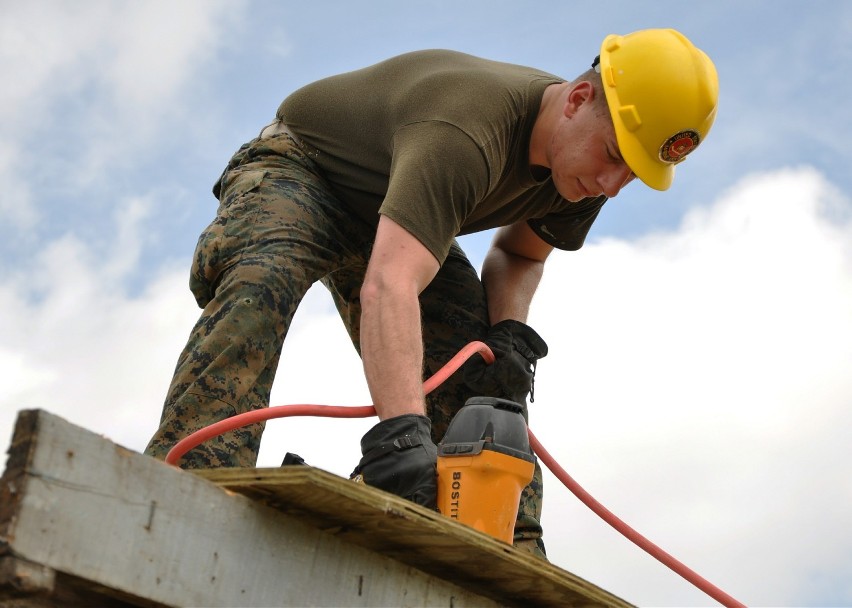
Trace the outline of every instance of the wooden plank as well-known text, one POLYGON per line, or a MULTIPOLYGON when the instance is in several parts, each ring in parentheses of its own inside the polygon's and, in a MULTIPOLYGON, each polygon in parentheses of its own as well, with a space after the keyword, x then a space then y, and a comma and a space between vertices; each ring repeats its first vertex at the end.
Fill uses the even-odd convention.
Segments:
POLYGON ((434 512, 394 496, 312 467, 292 466, 272 469, 222 469, 195 471, 196 474, 295 517, 329 533, 397 560, 501 602, 524 607, 606 606, 621 607, 630 604, 590 583, 544 560, 537 559, 489 536, 434 512))
POLYGON ((21 411, 0 488, 0 605, 31 608, 52 605, 75 606, 408 606, 498 607, 506 605, 460 586, 315 527, 250 498, 234 493, 197 476, 128 450, 41 410, 21 411))

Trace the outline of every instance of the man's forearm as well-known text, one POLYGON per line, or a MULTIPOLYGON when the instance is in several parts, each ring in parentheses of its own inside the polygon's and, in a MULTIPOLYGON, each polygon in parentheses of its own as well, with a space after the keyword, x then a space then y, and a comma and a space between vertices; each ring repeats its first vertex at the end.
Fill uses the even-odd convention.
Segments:
POLYGON ((437 273, 439 264, 429 251, 412 235, 387 217, 381 216, 371 258, 361 290, 361 353, 366 377, 374 405, 381 420, 405 414, 424 414, 425 404, 422 386, 422 372, 423 352, 419 295, 437 273))
POLYGON ((408 413, 424 414, 425 409, 422 382, 422 367, 423 351, 419 302, 416 296, 401 297, 387 293, 370 295, 365 302, 362 298, 361 339, 361 354, 368 386, 380 420, 408 413))
POLYGON ((543 272, 544 262, 509 253, 493 246, 484 260, 482 270, 482 281, 486 292, 490 321, 492 325, 502 320, 511 319, 526 322, 533 296, 540 282, 543 272))

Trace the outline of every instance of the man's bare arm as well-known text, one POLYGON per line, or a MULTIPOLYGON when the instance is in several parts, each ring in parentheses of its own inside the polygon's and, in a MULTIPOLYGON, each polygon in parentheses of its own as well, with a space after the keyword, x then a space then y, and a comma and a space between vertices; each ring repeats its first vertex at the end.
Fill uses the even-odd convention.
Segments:
POLYGON ((553 247, 539 238, 525 222, 518 223, 498 229, 483 263, 482 278, 487 296, 489 314, 491 325, 506 319, 511 319, 526 322, 533 296, 541 280, 544 264, 553 247))
POLYGON ((439 269, 439 263, 429 250, 416 238, 389 218, 382 216, 379 222, 376 238, 361 293, 361 353, 368 386, 378 415, 381 420, 404 414, 424 414, 425 406, 422 384, 423 351, 419 294, 432 281, 439 269))

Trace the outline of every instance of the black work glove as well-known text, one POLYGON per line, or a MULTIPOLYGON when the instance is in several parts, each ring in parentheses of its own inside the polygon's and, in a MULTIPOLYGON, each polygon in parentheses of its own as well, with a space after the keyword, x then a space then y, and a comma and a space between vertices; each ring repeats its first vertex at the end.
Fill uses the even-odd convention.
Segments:
POLYGON ((516 320, 503 320, 492 326, 483 340, 491 349, 495 357, 495 361, 489 365, 480 357, 475 357, 468 362, 464 371, 464 383, 480 395, 507 399, 523 405, 529 393, 531 403, 534 399, 533 387, 535 370, 538 359, 545 357, 549 349, 543 339, 529 326, 516 320))
POLYGON ((431 420, 424 415, 407 414, 381 421, 366 433, 361 441, 362 458, 352 474, 351 478, 386 491, 431 509, 437 509, 437 474, 436 469, 437 449, 431 438, 431 420))

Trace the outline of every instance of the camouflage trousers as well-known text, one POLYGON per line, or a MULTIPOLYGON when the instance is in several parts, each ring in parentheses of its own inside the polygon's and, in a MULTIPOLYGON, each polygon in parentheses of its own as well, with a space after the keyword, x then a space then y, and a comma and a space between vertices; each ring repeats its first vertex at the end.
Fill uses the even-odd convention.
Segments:
MULTIPOLYGON (((268 406, 284 339, 301 299, 317 280, 328 288, 356 349, 360 353, 360 292, 376 229, 359 218, 335 197, 317 166, 289 135, 281 134, 248 142, 234 155, 214 190, 221 200, 215 220, 201 233, 193 259, 189 286, 203 311, 178 360, 159 426, 145 452, 162 460, 177 441, 202 427, 235 415, 268 406)), ((443 266, 420 298, 424 346, 424 379, 434 374, 465 345, 484 336, 489 326, 485 293, 476 272, 456 242, 443 266)), ((184 468, 255 467, 264 424, 259 423, 217 436, 188 453, 179 464, 184 468)), ((464 383, 461 369, 425 398, 435 443, 442 438, 452 417, 473 393, 464 383)), ((541 469, 537 465, 534 479, 522 494, 515 534, 516 545, 544 557, 540 520, 542 492, 541 469)))

